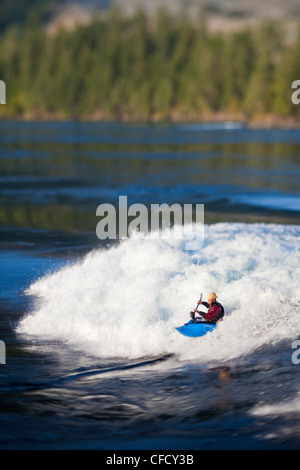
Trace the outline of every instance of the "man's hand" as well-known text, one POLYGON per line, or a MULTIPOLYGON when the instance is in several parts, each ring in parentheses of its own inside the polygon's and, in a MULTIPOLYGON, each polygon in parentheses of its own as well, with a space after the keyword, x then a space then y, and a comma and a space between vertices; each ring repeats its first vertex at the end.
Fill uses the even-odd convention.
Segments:
POLYGON ((203 303, 202 302, 202 301, 199 300, 197 303, 198 305, 203 303))

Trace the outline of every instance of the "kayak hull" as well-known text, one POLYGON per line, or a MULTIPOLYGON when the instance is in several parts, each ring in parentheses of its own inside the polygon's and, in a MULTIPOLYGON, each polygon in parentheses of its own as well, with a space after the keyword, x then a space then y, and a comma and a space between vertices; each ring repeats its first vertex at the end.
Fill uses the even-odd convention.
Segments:
POLYGON ((179 332, 179 333, 185 336, 190 337, 200 337, 205 335, 210 332, 214 331, 217 325, 215 324, 210 323, 206 322, 193 322, 191 319, 190 321, 182 326, 174 328, 179 332))

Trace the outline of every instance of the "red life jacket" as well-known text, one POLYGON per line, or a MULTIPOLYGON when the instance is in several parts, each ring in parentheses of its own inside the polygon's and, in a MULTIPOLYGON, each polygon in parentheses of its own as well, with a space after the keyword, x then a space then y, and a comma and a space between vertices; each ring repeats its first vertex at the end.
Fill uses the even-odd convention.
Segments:
POLYGON ((223 318, 224 314, 224 309, 222 305, 220 303, 216 302, 210 307, 208 303, 206 302, 201 302, 208 308, 208 312, 203 314, 204 319, 207 321, 216 322, 223 318))

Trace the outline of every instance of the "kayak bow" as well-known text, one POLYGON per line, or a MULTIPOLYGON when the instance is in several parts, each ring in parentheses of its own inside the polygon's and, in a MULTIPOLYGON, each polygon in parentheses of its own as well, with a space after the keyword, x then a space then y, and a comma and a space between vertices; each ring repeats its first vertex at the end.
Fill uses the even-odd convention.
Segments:
POLYGON ((209 332, 213 332, 217 325, 213 323, 205 322, 206 321, 196 322, 190 319, 190 321, 182 326, 178 327, 175 327, 175 331, 176 330, 183 335, 189 337, 200 337, 205 335, 209 332))

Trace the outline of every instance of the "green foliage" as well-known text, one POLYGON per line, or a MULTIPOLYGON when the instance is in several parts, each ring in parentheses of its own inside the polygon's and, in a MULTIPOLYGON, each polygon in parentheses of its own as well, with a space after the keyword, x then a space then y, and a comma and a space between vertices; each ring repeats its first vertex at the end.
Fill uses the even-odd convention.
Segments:
POLYGON ((125 18, 118 9, 112 9, 106 17, 99 17, 86 26, 80 26, 70 31, 62 30, 52 37, 32 18, 26 25, 9 27, 2 35, 0 45, 0 78, 7 83, 7 104, 0 108, 1 115, 5 117, 27 116, 32 118, 45 117, 125 119, 200 119, 218 112, 243 115, 252 118, 261 114, 296 115, 297 107, 291 103, 291 82, 300 78, 299 59, 300 53, 300 35, 287 43, 285 31, 270 23, 262 25, 255 30, 247 30, 225 34, 208 32, 204 21, 190 22, 184 17, 172 18, 162 9, 154 20, 150 20, 141 10, 132 18, 125 18))

